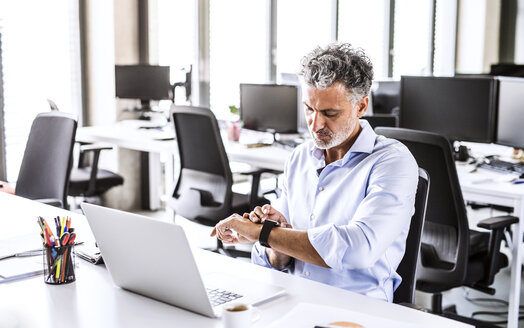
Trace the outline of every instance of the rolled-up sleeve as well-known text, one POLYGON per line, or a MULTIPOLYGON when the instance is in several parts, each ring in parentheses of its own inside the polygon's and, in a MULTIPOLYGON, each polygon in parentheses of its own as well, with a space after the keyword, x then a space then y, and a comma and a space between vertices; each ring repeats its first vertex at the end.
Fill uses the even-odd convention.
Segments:
POLYGON ((309 241, 330 268, 340 270, 363 269, 372 267, 375 263, 408 227, 414 211, 414 202, 418 176, 418 167, 412 156, 401 153, 395 153, 391 155, 387 155, 375 164, 369 176, 368 184, 365 197, 359 205, 353 217, 344 225, 327 224, 311 228, 307 230, 309 241))
POLYGON ((265 267, 269 268, 273 268, 270 263, 268 259, 265 251, 265 247, 261 246, 259 242, 256 242, 253 247, 251 253, 251 259, 252 263, 265 267))

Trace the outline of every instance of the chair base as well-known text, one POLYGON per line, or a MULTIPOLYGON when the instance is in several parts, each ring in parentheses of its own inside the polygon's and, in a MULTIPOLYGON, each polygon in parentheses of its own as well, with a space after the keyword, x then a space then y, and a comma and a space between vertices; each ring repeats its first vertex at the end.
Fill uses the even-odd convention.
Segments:
POLYGON ((488 323, 475 319, 468 317, 461 316, 455 313, 443 311, 445 312, 441 314, 441 316, 457 321, 469 324, 474 326, 477 328, 500 328, 500 326, 488 323))
POLYGON ((454 305, 447 306, 446 308, 442 308, 442 293, 434 293, 432 296, 432 313, 436 315, 442 316, 453 320, 473 325, 477 328, 501 328, 499 326, 476 319, 469 317, 462 316, 457 313, 456 306, 454 305))

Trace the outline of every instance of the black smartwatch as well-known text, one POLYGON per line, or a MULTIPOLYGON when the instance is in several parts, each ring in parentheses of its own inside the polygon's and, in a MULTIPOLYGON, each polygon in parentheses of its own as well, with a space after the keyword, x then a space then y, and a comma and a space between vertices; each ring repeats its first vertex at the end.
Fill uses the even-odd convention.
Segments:
POLYGON ((278 226, 278 222, 272 220, 268 220, 266 219, 263 224, 259 237, 259 241, 262 246, 269 248, 271 248, 271 247, 268 243, 268 241, 269 235, 272 229, 276 226, 278 226))

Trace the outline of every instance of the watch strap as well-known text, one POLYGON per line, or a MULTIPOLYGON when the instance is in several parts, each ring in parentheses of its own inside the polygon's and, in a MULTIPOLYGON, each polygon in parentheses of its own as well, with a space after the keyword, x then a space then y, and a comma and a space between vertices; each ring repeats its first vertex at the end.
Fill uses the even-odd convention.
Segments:
POLYGON ((279 224, 275 221, 271 220, 265 220, 262 227, 259 237, 259 241, 262 246, 269 248, 271 248, 271 247, 268 243, 269 234, 274 227, 278 225, 279 224))

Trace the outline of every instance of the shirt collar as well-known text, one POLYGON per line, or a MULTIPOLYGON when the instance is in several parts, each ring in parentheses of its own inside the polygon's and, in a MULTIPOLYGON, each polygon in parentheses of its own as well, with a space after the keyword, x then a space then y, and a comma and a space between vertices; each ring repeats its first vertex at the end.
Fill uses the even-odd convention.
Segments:
MULTIPOLYGON (((342 159, 340 164, 342 165, 346 164, 349 160, 352 153, 372 153, 374 148, 377 135, 369 124, 367 120, 361 119, 359 122, 362 128, 362 130, 352 146, 342 159)), ((324 150, 319 148, 315 146, 314 142, 312 141, 309 146, 311 155, 316 159, 323 162, 325 157, 324 150)))

